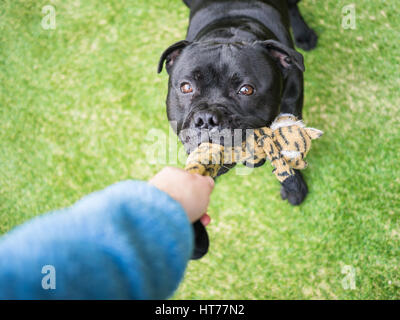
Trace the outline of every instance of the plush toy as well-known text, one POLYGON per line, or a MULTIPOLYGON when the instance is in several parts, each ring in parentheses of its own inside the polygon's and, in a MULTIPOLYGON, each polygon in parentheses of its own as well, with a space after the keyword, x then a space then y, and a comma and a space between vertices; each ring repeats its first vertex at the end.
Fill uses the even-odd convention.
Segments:
POLYGON ((292 175, 295 175, 293 169, 303 169, 308 166, 304 159, 311 148, 311 140, 319 138, 324 132, 314 128, 306 128, 303 122, 290 114, 280 114, 271 125, 270 127, 265 127, 254 130, 254 134, 248 136, 246 140, 239 146, 227 149, 223 146, 219 144, 209 143, 203 143, 189 155, 185 169, 190 172, 213 177, 217 176, 220 169, 226 163, 230 164, 239 162, 243 162, 248 166, 257 167, 265 163, 265 159, 269 160, 274 168, 273 172, 279 181, 282 182, 292 175))
MULTIPOLYGON (((189 172, 210 176, 214 178, 218 175, 221 169, 226 164, 230 164, 241 162, 248 166, 255 167, 261 166, 268 159, 274 168, 273 171, 275 175, 280 182, 284 182, 286 179, 295 174, 293 169, 303 169, 308 166, 304 159, 311 147, 311 140, 319 138, 324 132, 313 128, 306 128, 303 122, 291 114, 280 114, 271 125, 270 127, 265 127, 254 130, 254 134, 250 134, 244 142, 239 146, 235 146, 232 148, 226 148, 220 144, 208 143, 203 143, 189 155, 185 169, 189 172)), ((195 237, 195 248, 191 259, 199 259, 207 253, 209 245, 209 240, 207 232, 205 228, 199 220, 193 224, 195 237)))

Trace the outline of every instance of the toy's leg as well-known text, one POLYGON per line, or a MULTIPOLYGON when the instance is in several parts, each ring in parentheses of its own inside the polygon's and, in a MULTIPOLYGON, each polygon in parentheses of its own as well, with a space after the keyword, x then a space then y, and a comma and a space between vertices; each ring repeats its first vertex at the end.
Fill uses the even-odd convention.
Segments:
POLYGON ((287 164, 285 160, 279 154, 280 151, 273 141, 267 135, 262 139, 258 140, 258 142, 263 148, 266 155, 274 168, 274 172, 279 181, 284 181, 281 184, 281 196, 283 200, 287 199, 293 205, 298 205, 303 202, 308 192, 307 186, 299 170, 291 169, 287 171, 287 164), (280 179, 285 172, 289 173, 289 178, 287 173, 286 178, 280 179))
POLYGON ((303 178, 301 172, 298 170, 294 170, 296 174, 291 176, 281 183, 282 187, 281 188, 281 196, 283 200, 287 199, 292 205, 297 205, 301 204, 304 200, 308 192, 308 188, 306 183, 303 178))
POLYGON ((302 170, 303 169, 307 168, 307 162, 300 157, 296 158, 292 158, 284 157, 284 158, 289 165, 294 169, 302 170))
POLYGON ((209 246, 209 238, 206 229, 200 221, 196 221, 193 225, 194 235, 195 236, 194 243, 194 250, 191 258, 192 260, 196 260, 201 258, 208 252, 209 246))

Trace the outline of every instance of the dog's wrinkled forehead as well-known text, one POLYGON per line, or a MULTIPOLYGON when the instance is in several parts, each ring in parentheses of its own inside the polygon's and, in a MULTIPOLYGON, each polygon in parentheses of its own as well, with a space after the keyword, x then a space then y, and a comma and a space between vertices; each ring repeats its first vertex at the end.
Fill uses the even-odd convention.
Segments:
POLYGON ((248 43, 243 43, 237 42, 231 43, 209 42, 203 42, 199 43, 193 43, 187 46, 181 53, 177 59, 170 75, 172 79, 180 80, 184 79, 197 81, 201 80, 206 83, 230 78, 233 82, 236 78, 250 78, 254 81, 266 81, 266 75, 278 72, 276 65, 268 58, 265 52, 258 47, 248 43))

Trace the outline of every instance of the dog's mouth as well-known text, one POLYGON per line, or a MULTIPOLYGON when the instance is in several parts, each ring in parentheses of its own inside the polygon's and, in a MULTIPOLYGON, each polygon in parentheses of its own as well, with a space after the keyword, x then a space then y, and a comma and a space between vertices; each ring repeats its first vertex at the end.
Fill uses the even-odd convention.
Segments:
POLYGON ((249 136, 254 134, 254 129, 261 127, 262 126, 253 126, 255 127, 239 128, 232 128, 216 129, 218 128, 200 130, 194 129, 190 129, 181 130, 178 136, 184 146, 186 152, 189 154, 192 152, 203 143, 209 143, 222 145, 226 148, 241 148, 243 144, 248 138, 249 136))
POLYGON ((179 133, 179 137, 184 146, 187 153, 190 153, 197 148, 200 144, 205 143, 210 143, 219 144, 225 146, 232 146, 242 141, 240 130, 230 129, 226 128, 221 130, 216 128, 210 129, 203 129, 201 130, 188 128, 183 130, 179 133))
POLYGON ((267 124, 265 120, 249 116, 230 115, 224 120, 226 121, 218 126, 208 129, 202 129, 196 128, 190 125, 191 121, 187 121, 187 127, 182 129, 178 134, 179 137, 184 146, 186 151, 188 154, 195 150, 201 143, 210 143, 219 144, 225 147, 237 147, 241 146, 243 141, 246 141, 246 137, 250 134, 253 134, 253 129, 259 128, 264 126, 267 124))

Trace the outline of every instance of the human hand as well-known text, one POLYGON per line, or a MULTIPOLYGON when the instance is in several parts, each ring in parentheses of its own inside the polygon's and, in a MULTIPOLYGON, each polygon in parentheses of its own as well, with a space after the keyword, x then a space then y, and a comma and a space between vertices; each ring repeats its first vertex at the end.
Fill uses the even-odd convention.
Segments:
POLYGON ((148 182, 168 194, 182 205, 189 219, 192 223, 200 219, 200 220, 205 227, 210 222, 210 218, 206 212, 210 201, 210 195, 214 187, 214 180, 210 177, 189 173, 181 169, 170 167, 165 167, 152 178, 148 182))

